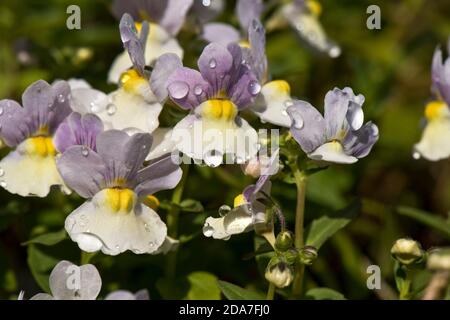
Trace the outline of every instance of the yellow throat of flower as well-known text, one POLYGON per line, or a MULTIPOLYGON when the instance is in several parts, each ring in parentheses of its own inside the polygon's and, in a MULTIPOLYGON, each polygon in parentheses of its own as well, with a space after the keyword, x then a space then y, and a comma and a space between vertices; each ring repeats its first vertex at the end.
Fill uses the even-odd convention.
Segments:
POLYGON ((160 202, 158 198, 152 195, 148 195, 148 196, 144 198, 143 203, 147 206, 154 210, 156 210, 159 208, 160 204, 160 202))
POLYGON ((126 92, 134 94, 141 94, 143 86, 148 86, 148 81, 144 77, 140 76, 138 72, 134 69, 130 69, 122 74, 120 78, 120 84, 121 86, 126 92))
POLYGON ((237 207, 246 203, 247 203, 243 194, 240 194, 234 198, 234 207, 237 207))
POLYGON ((322 11, 322 7, 320 3, 318 1, 314 0, 307 0, 306 3, 306 5, 308 9, 314 16, 318 17, 321 15, 322 11))
POLYGON ((203 117, 215 120, 230 121, 234 120, 238 112, 237 108, 234 103, 229 100, 211 99, 213 100, 208 100, 203 103, 201 111, 203 117))
POLYGON ((27 153, 37 155, 43 157, 51 156, 55 156, 56 155, 56 151, 52 141, 52 137, 38 136, 27 139, 26 148, 27 153))
POLYGON ((425 117, 430 121, 435 120, 441 118, 445 116, 449 113, 448 107, 446 103, 442 101, 431 101, 426 105, 425 112, 425 117))
POLYGON ((106 191, 106 204, 111 208, 113 212, 120 213, 118 212, 125 213, 129 213, 132 209, 134 205, 135 195, 133 191, 129 189, 113 188, 107 188, 106 191))

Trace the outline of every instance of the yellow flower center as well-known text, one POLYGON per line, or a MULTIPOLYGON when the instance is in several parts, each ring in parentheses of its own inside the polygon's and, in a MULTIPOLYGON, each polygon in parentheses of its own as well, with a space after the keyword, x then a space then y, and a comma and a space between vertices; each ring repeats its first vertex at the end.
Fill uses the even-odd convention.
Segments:
POLYGON ((56 151, 52 141, 52 137, 36 136, 38 137, 34 137, 27 139, 26 150, 29 154, 33 154, 38 155, 42 157, 53 156, 56 154, 56 151))
POLYGON ((106 202, 114 212, 129 213, 132 209, 134 204, 135 194, 132 190, 128 189, 112 188, 108 188, 106 191, 106 202))
POLYGON ((247 203, 243 194, 240 194, 234 198, 234 207, 237 207, 246 203, 247 203))
POLYGON ((272 92, 281 93, 285 94, 290 95, 291 89, 289 83, 283 80, 275 80, 268 83, 264 86, 266 90, 268 89, 272 92))
POLYGON ((242 40, 240 41, 239 42, 239 46, 243 48, 247 48, 250 49, 251 47, 250 43, 248 43, 250 42, 246 40, 242 40))
POLYGON ((229 121, 234 120, 238 112, 237 108, 234 103, 229 100, 212 99, 214 100, 209 100, 203 103, 201 112, 203 117, 216 120, 220 120, 229 121))
POLYGON ((314 0, 307 0, 306 4, 308 9, 314 16, 318 17, 321 15, 322 11, 322 7, 320 3, 318 1, 314 0))
POLYGON ((159 208, 160 204, 160 202, 158 198, 152 195, 148 195, 145 199, 144 197, 143 203, 149 207, 154 210, 156 210, 159 208))
POLYGON ((130 93, 137 94, 141 93, 140 92, 139 88, 140 89, 142 85, 147 85, 148 83, 147 79, 141 77, 137 71, 133 69, 131 69, 121 74, 120 79, 120 84, 124 90, 130 93))
POLYGON ((428 103, 425 109, 425 117, 429 120, 434 120, 442 117, 446 115, 446 111, 448 111, 448 107, 446 103, 442 101, 433 101, 429 103, 428 103))

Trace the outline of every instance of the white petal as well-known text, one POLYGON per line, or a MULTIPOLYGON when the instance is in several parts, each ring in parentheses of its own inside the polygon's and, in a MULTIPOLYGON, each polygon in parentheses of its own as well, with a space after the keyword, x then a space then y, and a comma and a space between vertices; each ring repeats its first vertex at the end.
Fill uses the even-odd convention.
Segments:
POLYGON ((280 81, 273 81, 264 85, 261 90, 261 94, 259 95, 254 107, 252 109, 261 119, 262 121, 285 127, 291 127, 291 120, 286 110, 292 103, 292 99, 289 92, 284 85, 280 85, 280 81))
POLYGON ((315 160, 344 164, 351 164, 356 162, 359 160, 355 157, 351 156, 345 154, 342 145, 338 142, 329 142, 322 145, 312 152, 313 153, 308 154, 308 157, 315 160))
POLYGON ((110 103, 101 112, 96 113, 105 123, 109 123, 113 129, 122 130, 128 128, 136 128, 145 132, 152 132, 158 127, 159 123, 158 117, 162 109, 162 104, 155 102, 149 102, 141 96, 136 94, 130 93, 123 89, 119 89, 109 95, 110 103))
POLYGON ((43 157, 38 155, 27 153, 26 149, 27 139, 17 147, 17 150, 11 152, 4 158, 0 162, 0 186, 12 193, 24 196, 34 196, 43 197, 47 196, 52 186, 56 185, 63 186, 64 183, 57 170, 54 156, 43 157))
POLYGON ((93 199, 87 201, 68 216, 65 223, 65 227, 72 240, 76 242, 81 246, 95 247, 94 242, 85 235, 97 238, 102 243, 101 250, 102 252, 109 255, 116 255, 125 251, 130 250, 137 254, 144 253, 152 253, 158 249, 164 241, 167 233, 167 228, 158 215, 151 209, 136 201, 136 197, 134 194, 134 204, 129 212, 121 211, 117 212, 112 209, 107 196, 108 190, 103 190, 95 195, 93 199))
POLYGON ((258 140, 257 132, 249 125, 247 121, 239 117, 234 121, 227 121, 206 119, 198 118, 194 115, 189 115, 177 124, 173 130, 171 138, 174 142, 177 149, 194 159, 201 159, 214 167, 221 163, 222 155, 227 154, 231 154, 235 156, 238 163, 242 163, 250 159, 255 156, 258 150, 257 144, 258 140), (211 154, 214 150, 215 154, 211 154))
POLYGON ((167 235, 163 243, 158 249, 158 250, 153 253, 154 254, 161 254, 159 253, 165 254, 169 253, 169 252, 177 250, 177 249, 179 246, 179 240, 174 239, 168 236, 167 235))
POLYGON ((148 156, 145 160, 152 160, 158 158, 163 155, 171 152, 175 150, 175 144, 171 138, 172 133, 172 129, 168 128, 157 128, 152 132, 153 142, 148 156))
POLYGON ((233 209, 223 217, 217 218, 209 217, 207 218, 203 227, 203 234, 207 237, 212 237, 215 239, 228 240, 233 234, 238 234, 252 230, 254 225, 253 220, 252 214, 247 210, 247 205, 243 205, 233 209))
MULTIPOLYGON (((183 50, 176 39, 170 36, 164 29, 157 25, 151 24, 149 33, 146 44, 145 53, 145 61, 147 65, 152 65, 155 60, 164 53, 173 53, 182 58, 183 56, 183 50)), ((132 63, 127 52, 123 52, 115 59, 108 73, 108 82, 113 83, 118 83, 122 73, 129 69, 132 65, 132 63)))
POLYGON ((136 298, 134 294, 128 291, 124 290, 118 290, 108 294, 105 298, 105 300, 136 300, 136 298))
POLYGON ((90 89, 91 87, 91 86, 88 82, 83 79, 72 78, 67 81, 71 89, 71 90, 84 88, 85 89, 90 89))
POLYGON ((448 117, 438 119, 429 121, 424 129, 421 139, 419 143, 415 145, 415 150, 422 156, 426 159, 432 161, 436 161, 450 157, 450 118, 448 117))
POLYGON ((30 298, 30 300, 55 300, 51 295, 44 293, 39 293, 30 298))
POLYGON ((73 111, 78 112, 82 114, 91 113, 97 113, 105 110, 109 102, 108 96, 104 93, 98 90, 90 88, 78 88, 76 89, 72 89, 70 98, 71 106, 73 111))

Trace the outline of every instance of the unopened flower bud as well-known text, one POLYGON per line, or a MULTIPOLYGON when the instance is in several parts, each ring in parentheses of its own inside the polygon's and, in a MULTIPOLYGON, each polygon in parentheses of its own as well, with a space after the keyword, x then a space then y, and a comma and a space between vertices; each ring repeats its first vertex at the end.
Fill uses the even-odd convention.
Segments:
POLYGON ((286 261, 289 265, 293 265, 299 260, 297 260, 299 257, 299 253, 297 249, 295 248, 291 248, 284 252, 283 255, 286 261))
POLYGON ((250 176, 254 178, 258 178, 260 176, 261 172, 261 165, 260 160, 256 157, 251 159, 245 163, 241 165, 242 171, 243 169, 244 174, 250 176))
POLYGON ((305 264, 306 265, 310 265, 317 259, 318 255, 317 249, 315 247, 311 246, 305 246, 299 250, 299 256, 301 263, 305 264))
POLYGON ((283 288, 289 286, 293 280, 294 276, 291 267, 287 263, 283 262, 279 262, 274 264, 269 264, 266 270, 265 275, 266 280, 272 283, 279 288, 283 288))
POLYGON ((427 262, 427 268, 434 271, 450 271, 450 248, 438 248, 440 249, 435 249, 429 252, 427 262))
POLYGON ((402 264, 407 265, 413 264, 421 260, 424 255, 423 251, 420 244, 417 241, 410 239, 403 238, 396 241, 391 249, 391 256, 402 264))
POLYGON ((293 240, 294 236, 293 236, 292 232, 288 231, 281 231, 277 236, 275 244, 275 248, 279 251, 284 252, 291 248, 293 244, 293 240))

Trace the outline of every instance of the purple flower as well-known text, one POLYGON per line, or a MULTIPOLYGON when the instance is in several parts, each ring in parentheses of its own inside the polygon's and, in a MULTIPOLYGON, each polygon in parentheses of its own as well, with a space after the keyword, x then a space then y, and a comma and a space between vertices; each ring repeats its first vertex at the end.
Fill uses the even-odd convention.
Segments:
POLYGON ((361 95, 355 96, 351 88, 346 88, 343 90, 336 88, 328 92, 325 98, 325 111, 323 116, 310 104, 304 101, 294 101, 287 111, 292 120, 291 133, 302 149, 311 159, 329 162, 350 164, 368 155, 372 147, 379 138, 378 126, 370 122, 363 125, 364 119, 362 108, 364 101, 364 96, 361 95))
POLYGON ((70 89, 69 85, 62 80, 50 85, 42 79, 27 87, 22 97, 23 107, 13 100, 0 100, 0 138, 9 146, 16 149, 0 161, 0 185, 10 192, 24 196, 34 196, 44 197, 49 193, 51 186, 58 185, 64 188, 63 182, 56 169, 55 162, 56 151, 54 147, 52 137, 61 122, 70 114, 71 110, 69 103, 70 89))
POLYGON ((142 201, 148 196, 160 190, 170 189, 176 186, 181 177, 181 170, 172 160, 170 156, 166 156, 154 161, 148 166, 142 165, 151 147, 152 139, 150 134, 137 133, 131 136, 124 132, 116 130, 110 130, 98 134, 96 141, 96 152, 83 146, 70 146, 57 160, 57 167, 67 185, 81 196, 89 199, 68 216, 65 223, 65 227, 72 240, 76 242, 83 251, 94 252, 100 250, 105 254, 114 255, 130 250, 136 253, 154 253, 165 242, 167 231, 166 226, 152 209, 144 205, 142 201))
MULTIPOLYGON (((432 161, 436 161, 450 157, 450 143, 449 145, 450 134, 450 57, 443 61, 443 56, 441 48, 437 48, 434 53, 432 65, 432 91, 435 98, 425 106, 425 114, 426 124, 423 130, 422 137, 419 143, 414 146, 414 150, 413 157, 417 159, 422 156, 428 160, 432 161)), ((450 53, 450 38, 448 44, 448 50, 450 53)))
POLYGON ((212 159, 211 165, 219 165, 224 154, 232 154, 242 162, 254 156, 257 150, 257 133, 245 120, 238 116, 238 111, 244 109, 250 105, 261 90, 261 86, 247 64, 243 61, 242 50, 237 44, 230 44, 226 46, 216 43, 210 43, 203 51, 198 61, 198 65, 200 72, 186 67, 178 67, 168 78, 167 86, 170 98, 182 108, 191 110, 190 114, 175 126, 172 136, 178 149, 194 159, 204 159, 207 163, 212 159))

